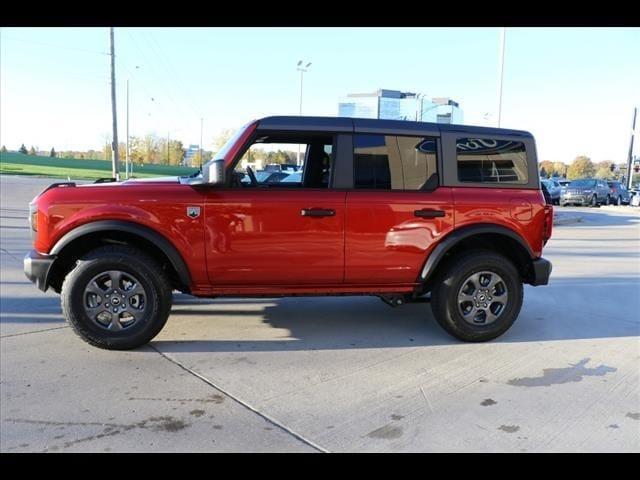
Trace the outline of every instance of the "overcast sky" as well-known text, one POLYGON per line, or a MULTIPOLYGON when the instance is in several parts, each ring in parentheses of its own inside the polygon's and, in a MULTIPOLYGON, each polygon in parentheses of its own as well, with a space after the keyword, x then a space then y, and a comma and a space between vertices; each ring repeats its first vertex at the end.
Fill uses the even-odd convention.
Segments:
MULTIPOLYGON (((116 73, 119 137, 124 142, 126 111, 126 79, 131 80, 130 135, 152 133, 182 140, 186 144, 200 142, 200 117, 204 118, 204 148, 212 148, 213 137, 223 128, 236 128, 259 116, 298 114, 300 77, 295 64, 301 59, 313 63, 304 78, 303 114, 336 116, 339 99, 350 92, 367 92, 382 88, 424 93, 434 97, 450 97, 460 103, 466 124, 495 125, 500 28, 116 28, 116 73)), ((502 127, 530 130, 536 138, 540 160, 570 161, 577 155, 586 154, 594 160, 626 161, 634 106, 640 106, 640 28, 507 28, 502 119, 502 127)), ((41 150, 98 149, 111 138, 111 113, 109 79, 108 28, 3 28, 0 32, 0 142, 13 150, 21 144, 38 146, 41 150)))

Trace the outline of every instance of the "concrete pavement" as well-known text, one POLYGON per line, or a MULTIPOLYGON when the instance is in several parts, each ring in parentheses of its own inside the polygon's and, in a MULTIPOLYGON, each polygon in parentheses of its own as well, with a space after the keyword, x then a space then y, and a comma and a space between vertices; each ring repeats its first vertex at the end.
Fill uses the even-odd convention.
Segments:
POLYGON ((631 207, 563 208, 583 214, 582 223, 556 227, 544 255, 555 264, 549 287, 525 287, 525 301, 519 319, 503 337, 486 344, 465 344, 450 338, 435 322, 427 304, 416 304, 392 309, 376 298, 200 299, 175 294, 172 315, 164 330, 149 346, 132 352, 108 352, 90 347, 75 336, 61 317, 58 295, 41 293, 23 277, 21 258, 30 247, 26 204, 49 180, 2 176, 0 312, 0 451, 306 451, 640 451, 640 209, 631 207))

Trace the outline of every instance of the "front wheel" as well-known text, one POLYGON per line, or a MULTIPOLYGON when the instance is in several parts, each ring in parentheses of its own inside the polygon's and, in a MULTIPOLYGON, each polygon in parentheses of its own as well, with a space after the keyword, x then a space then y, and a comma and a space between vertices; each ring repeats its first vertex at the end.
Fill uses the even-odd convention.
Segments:
POLYGON ((621 206, 622 204, 622 200, 621 196, 618 196, 617 199, 616 204, 617 206, 621 206))
POLYGON ((511 261, 499 254, 486 250, 474 250, 451 258, 435 280, 432 296, 431 305, 434 316, 440 325, 450 334, 460 340, 471 342, 479 342, 491 340, 501 335, 512 326, 520 311, 523 300, 523 285, 518 271, 511 261))
POLYGON ((87 343, 100 348, 112 350, 122 350, 135 348, 147 343, 158 334, 165 324, 170 313, 172 300, 170 284, 165 274, 155 260, 138 250, 127 246, 104 246, 91 251, 80 259, 73 270, 67 275, 62 286, 61 299, 63 314, 76 333, 87 343))
POLYGON ((593 195, 591 199, 590 205, 593 207, 596 207, 598 205, 597 196, 595 195, 593 195))

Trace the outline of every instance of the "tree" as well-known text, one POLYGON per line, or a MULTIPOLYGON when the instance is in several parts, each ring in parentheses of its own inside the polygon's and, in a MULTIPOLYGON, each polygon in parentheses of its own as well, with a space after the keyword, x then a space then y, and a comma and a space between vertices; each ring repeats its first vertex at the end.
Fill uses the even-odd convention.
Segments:
POLYGON ((610 168, 613 162, 609 161, 601 161, 596 164, 596 171, 595 175, 597 178, 608 179, 613 179, 613 173, 610 168))
POLYGON ((57 155, 54 148, 52 146, 51 152, 50 150, 50 155, 48 156, 53 157, 55 158, 57 155))
POLYGON ((588 156, 577 156, 568 168, 567 173, 567 178, 571 180, 573 179, 587 177, 592 177, 596 174, 596 169, 593 163, 588 156))
POLYGON ((5 146, 3 144, 2 147, 0 151, 3 153, 7 153, 7 150, 5 146))
POLYGON ((540 173, 541 177, 544 177, 551 176, 553 172, 553 162, 551 161, 546 160, 539 163, 540 173), (541 172, 545 172, 544 174, 541 172))
POLYGON ((562 162, 558 161, 554 162, 553 163, 553 171, 555 176, 565 177, 567 173, 567 165, 562 162))
POLYGON ((28 154, 28 152, 24 144, 25 143, 21 144, 21 146, 19 150, 19 153, 26 154, 28 154))
POLYGON ((30 155, 34 155, 34 156, 36 155, 36 151, 32 145, 28 153, 30 155))

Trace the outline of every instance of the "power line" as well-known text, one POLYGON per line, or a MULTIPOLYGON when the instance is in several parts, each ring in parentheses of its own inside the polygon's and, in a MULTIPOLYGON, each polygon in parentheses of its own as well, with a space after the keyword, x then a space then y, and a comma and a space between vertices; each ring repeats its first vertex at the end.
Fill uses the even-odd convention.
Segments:
POLYGON ((35 44, 42 45, 54 48, 64 49, 78 51, 82 52, 103 55, 110 55, 109 53, 90 50, 74 47, 70 47, 52 44, 44 42, 22 39, 9 36, 3 35, 2 38, 22 42, 35 44))
MULTIPOLYGON (((127 32, 135 44, 136 48, 143 56, 148 63, 150 67, 154 70, 155 75, 158 80, 162 79, 166 83, 162 87, 168 98, 181 113, 184 116, 185 111, 184 111, 182 106, 177 102, 175 100, 167 87, 165 75, 159 75, 157 70, 154 65, 143 51, 138 43, 130 32, 127 32)), ((152 51, 155 56, 159 58, 157 53, 150 48, 148 49, 152 51)), ((167 77, 171 78, 170 73, 167 77)))

